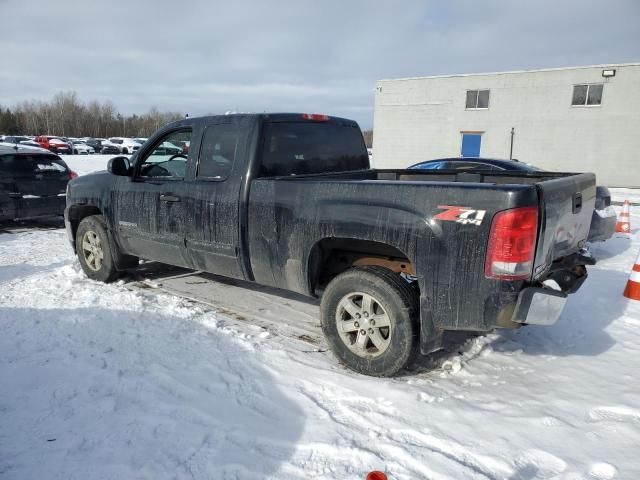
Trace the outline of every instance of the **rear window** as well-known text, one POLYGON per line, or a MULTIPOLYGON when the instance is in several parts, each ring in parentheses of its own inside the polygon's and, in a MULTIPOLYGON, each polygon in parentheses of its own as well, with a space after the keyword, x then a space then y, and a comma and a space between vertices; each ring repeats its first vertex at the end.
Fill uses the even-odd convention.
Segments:
POLYGON ((6 155, 0 156, 0 173, 21 174, 33 174, 68 173, 68 168, 64 161, 56 156, 51 155, 17 154, 15 155, 6 155))
POLYGON ((342 125, 329 123, 301 122, 268 123, 265 128, 260 175, 261 177, 335 172, 365 169, 369 168, 369 162, 368 155, 360 129, 356 126, 342 125))

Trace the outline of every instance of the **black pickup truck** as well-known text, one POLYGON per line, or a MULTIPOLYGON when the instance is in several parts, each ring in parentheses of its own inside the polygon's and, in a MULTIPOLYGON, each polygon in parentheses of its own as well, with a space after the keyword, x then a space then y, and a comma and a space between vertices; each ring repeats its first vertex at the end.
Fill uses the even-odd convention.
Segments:
POLYGON ((418 349, 424 354, 438 349, 443 330, 488 331, 497 327, 516 327, 525 324, 553 324, 559 316, 568 294, 580 287, 593 260, 584 250, 595 201, 595 175, 588 173, 513 172, 471 173, 463 172, 371 169, 360 129, 354 121, 314 114, 238 114, 185 119, 161 128, 131 159, 116 157, 109 161, 108 171, 79 177, 68 184, 65 218, 70 240, 88 277, 110 282, 122 271, 136 266, 141 258, 241 279, 321 298, 321 325, 329 344, 340 361, 361 374, 391 376, 403 368, 418 349), (185 145, 180 153, 168 154, 163 144, 185 145))

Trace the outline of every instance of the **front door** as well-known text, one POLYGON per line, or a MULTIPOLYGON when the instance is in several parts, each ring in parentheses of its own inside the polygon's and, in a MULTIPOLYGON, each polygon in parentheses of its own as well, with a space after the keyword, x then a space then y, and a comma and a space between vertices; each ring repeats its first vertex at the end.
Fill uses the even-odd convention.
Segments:
POLYGON ((480 153, 482 134, 480 133, 474 133, 462 132, 462 136, 461 157, 472 157, 476 158, 480 157, 480 153))
POLYGON ((144 151, 134 167, 134 177, 130 182, 126 177, 115 197, 115 226, 126 251, 142 258, 185 267, 190 266, 186 255, 185 240, 185 221, 186 213, 185 196, 186 192, 185 177, 189 155, 180 145, 190 142, 192 133, 190 128, 184 127, 165 135, 144 151))

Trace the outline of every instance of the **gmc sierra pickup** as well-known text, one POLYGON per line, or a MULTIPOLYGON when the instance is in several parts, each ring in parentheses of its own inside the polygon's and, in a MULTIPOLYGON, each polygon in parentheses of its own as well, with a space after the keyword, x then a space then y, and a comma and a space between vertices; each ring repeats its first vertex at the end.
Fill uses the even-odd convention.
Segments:
POLYGON ((516 172, 469 173, 452 171, 372 170, 360 130, 354 121, 317 114, 238 114, 184 119, 159 129, 130 160, 117 156, 109 161, 108 171, 79 177, 69 183, 65 216, 68 235, 84 271, 90 278, 107 282, 144 259, 195 269, 320 297, 321 327, 336 358, 352 369, 368 375, 391 376, 403 368, 418 349, 424 354, 438 349, 443 330, 486 332, 497 327, 513 328, 525 324, 553 324, 559 316, 568 294, 577 290, 587 276, 586 265, 595 263, 584 249, 595 201, 595 175, 586 173, 516 172), (186 146, 179 154, 160 148, 165 142, 186 146))

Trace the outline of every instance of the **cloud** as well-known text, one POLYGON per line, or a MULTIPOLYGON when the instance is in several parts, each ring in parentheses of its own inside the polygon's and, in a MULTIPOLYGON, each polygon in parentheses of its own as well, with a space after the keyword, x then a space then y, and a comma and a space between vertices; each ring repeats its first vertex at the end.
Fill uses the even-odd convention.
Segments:
POLYGON ((82 99, 112 100, 123 113, 142 112, 153 106, 195 115, 228 111, 316 111, 356 118, 365 128, 372 125, 374 81, 384 78, 568 66, 640 60, 640 1, 620 0, 611 5, 598 1, 447 1, 288 1, 269 2, 240 0, 231 2, 196 0, 139 2, 129 1, 59 0, 55 2, 0 0, 2 68, 0 72, 0 102, 5 105, 28 99, 48 99, 60 90, 76 90, 82 99))

